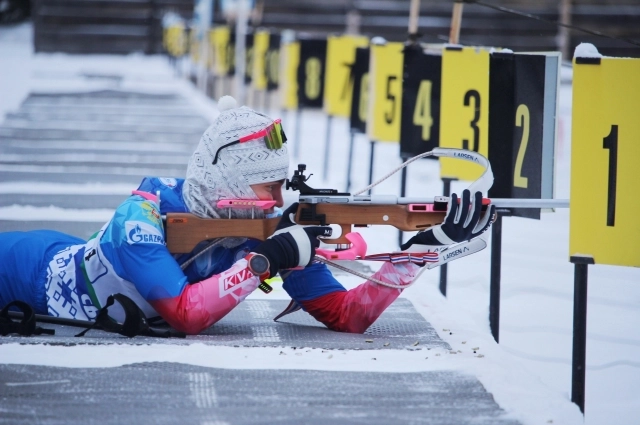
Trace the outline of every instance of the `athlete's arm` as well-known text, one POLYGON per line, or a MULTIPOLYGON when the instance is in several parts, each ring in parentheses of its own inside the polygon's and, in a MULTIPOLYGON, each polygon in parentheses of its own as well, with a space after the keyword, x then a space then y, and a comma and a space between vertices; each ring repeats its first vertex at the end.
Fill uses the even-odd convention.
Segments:
MULTIPOLYGON (((177 296, 151 297, 147 300, 159 314, 175 329, 191 334, 196 334, 220 320, 255 290, 260 283, 259 279, 253 275, 247 267, 246 259, 240 259, 228 270, 196 283, 184 286, 181 292, 177 296)), ((151 291, 157 296, 160 291, 151 291)))
MULTIPOLYGON (((325 265, 321 264, 315 264, 300 271, 291 273, 289 277, 285 278, 283 287, 294 300, 306 311, 317 320, 332 330, 341 332, 364 333, 369 327, 401 293, 402 289, 387 287, 367 280, 353 289, 347 290, 334 278, 325 265)), ((407 285, 412 281, 420 267, 410 263, 394 264, 387 262, 372 277, 387 283, 400 286, 407 285)))
POLYGON ((164 234, 155 203, 133 197, 119 207, 106 237, 112 239, 113 243, 102 245, 108 256, 114 259, 114 268, 121 277, 134 284, 136 289, 149 304, 175 329, 191 334, 195 334, 209 327, 227 314, 260 284, 259 280, 247 268, 247 262, 243 259, 238 260, 227 270, 193 284, 188 284, 187 278, 164 244, 164 234))

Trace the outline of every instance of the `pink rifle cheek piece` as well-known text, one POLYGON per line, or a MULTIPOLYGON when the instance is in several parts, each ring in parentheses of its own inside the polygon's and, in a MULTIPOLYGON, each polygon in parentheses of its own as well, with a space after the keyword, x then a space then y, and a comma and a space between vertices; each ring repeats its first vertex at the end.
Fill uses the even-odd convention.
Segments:
POLYGON ((245 209, 258 208, 264 210, 274 207, 277 201, 271 200, 220 200, 217 204, 217 208, 245 209))

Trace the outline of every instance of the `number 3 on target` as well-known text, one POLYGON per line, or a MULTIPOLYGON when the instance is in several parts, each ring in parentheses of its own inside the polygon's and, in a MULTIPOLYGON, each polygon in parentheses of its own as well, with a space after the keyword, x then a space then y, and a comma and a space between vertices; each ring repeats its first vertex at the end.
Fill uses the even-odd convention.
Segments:
POLYGON ((464 138, 463 142, 463 149, 472 150, 478 152, 479 148, 480 134, 480 130, 478 126, 478 122, 480 118, 481 109, 480 96, 479 91, 471 89, 465 93, 464 102, 464 106, 473 106, 473 118, 470 122, 470 126, 473 131, 473 144, 471 148, 469 145, 469 140, 464 138), (473 105, 470 103, 473 98, 473 105))

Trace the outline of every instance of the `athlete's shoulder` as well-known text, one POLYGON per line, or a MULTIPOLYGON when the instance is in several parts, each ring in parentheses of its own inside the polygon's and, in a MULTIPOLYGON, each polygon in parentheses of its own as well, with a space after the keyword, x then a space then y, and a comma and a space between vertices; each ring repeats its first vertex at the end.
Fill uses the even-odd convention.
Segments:
POLYGON ((157 203, 154 198, 149 198, 139 195, 133 195, 128 198, 117 208, 104 236, 108 240, 117 241, 119 245, 125 242, 130 245, 141 243, 147 243, 164 245, 164 231, 160 211, 157 203))
POLYGON ((139 191, 147 192, 155 195, 159 195, 160 201, 160 209, 162 213, 175 212, 189 212, 182 198, 182 190, 184 182, 184 179, 160 177, 145 177, 138 188, 139 191))

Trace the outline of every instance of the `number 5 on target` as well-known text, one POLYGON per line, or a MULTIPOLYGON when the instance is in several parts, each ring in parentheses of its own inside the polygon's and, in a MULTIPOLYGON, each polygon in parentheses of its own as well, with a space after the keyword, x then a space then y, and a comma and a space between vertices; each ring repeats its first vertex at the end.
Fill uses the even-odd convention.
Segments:
POLYGON ((595 263, 640 267, 640 166, 640 59, 614 58, 578 58, 574 62, 572 133, 570 231, 570 255, 582 254, 593 256, 595 263))
POLYGON ((403 65, 403 43, 392 42, 382 45, 371 45, 370 65, 369 106, 367 120, 367 132, 370 139, 375 141, 394 142, 400 142, 400 124, 402 93, 403 65))

